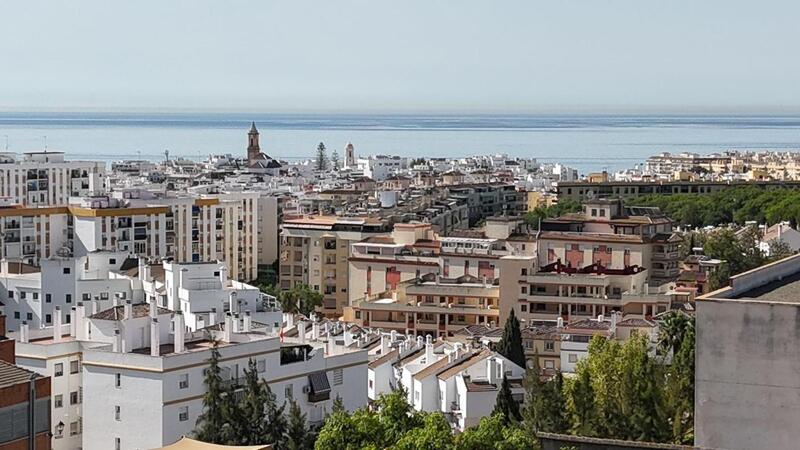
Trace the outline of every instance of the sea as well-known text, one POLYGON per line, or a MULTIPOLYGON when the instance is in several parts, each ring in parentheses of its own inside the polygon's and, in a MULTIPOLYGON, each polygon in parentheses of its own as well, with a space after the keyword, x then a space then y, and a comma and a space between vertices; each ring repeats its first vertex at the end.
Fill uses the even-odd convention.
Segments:
POLYGON ((62 151, 71 159, 89 159, 109 162, 126 159, 164 160, 166 150, 171 157, 203 159, 212 154, 245 155, 249 125, 254 121, 259 129, 262 151, 275 158, 289 161, 312 158, 321 141, 330 153, 336 149, 342 156, 346 143, 352 142, 358 155, 387 154, 411 157, 457 157, 481 154, 507 154, 513 157, 535 158, 542 162, 559 162, 576 168, 582 173, 604 170, 613 171, 634 167, 650 156, 663 152, 693 152, 705 154, 730 150, 759 150, 800 151, 800 116, 762 115, 628 115, 440 114, 299 114, 210 112, 177 113, 48 112, 0 112, 0 149, 18 153, 43 150, 62 151))

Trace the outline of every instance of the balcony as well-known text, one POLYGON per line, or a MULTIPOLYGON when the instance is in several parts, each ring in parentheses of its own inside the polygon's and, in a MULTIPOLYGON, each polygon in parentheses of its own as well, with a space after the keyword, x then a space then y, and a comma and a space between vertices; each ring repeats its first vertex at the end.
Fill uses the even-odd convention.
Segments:
POLYGON ((652 259, 655 261, 674 261, 679 258, 679 254, 676 250, 671 252, 654 252, 652 255, 652 259))

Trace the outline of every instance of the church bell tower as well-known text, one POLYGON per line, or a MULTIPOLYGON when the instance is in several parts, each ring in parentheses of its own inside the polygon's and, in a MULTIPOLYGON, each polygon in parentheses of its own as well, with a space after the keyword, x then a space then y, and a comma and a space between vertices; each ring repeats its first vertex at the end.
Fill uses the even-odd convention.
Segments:
POLYGON ((247 152, 248 162, 251 163, 258 159, 260 153, 259 138, 259 133, 256 127, 254 121, 248 133, 248 143, 247 152))

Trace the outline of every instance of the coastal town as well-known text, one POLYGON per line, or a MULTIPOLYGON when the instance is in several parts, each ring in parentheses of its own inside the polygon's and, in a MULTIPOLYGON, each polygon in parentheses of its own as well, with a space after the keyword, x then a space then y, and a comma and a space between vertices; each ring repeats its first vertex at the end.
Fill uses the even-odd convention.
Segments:
POLYGON ((440 159, 361 154, 352 142, 335 149, 319 143, 314 159, 286 161, 271 157, 255 121, 242 130, 242 150, 191 160, 165 154, 163 160, 81 161, 52 150, 0 154, 0 447, 66 450, 188 448, 195 441, 276 449, 385 448, 387 442, 420 439, 423 431, 443 447, 427 446, 422 439, 407 448, 477 448, 489 436, 516 442, 517 448, 609 448, 691 448, 791 448, 791 423, 771 420, 784 392, 795 389, 798 315, 800 153, 735 151, 707 155, 662 153, 620 172, 584 173, 562 164, 499 154, 440 159), (403 429, 355 432, 365 424, 404 422, 403 429))

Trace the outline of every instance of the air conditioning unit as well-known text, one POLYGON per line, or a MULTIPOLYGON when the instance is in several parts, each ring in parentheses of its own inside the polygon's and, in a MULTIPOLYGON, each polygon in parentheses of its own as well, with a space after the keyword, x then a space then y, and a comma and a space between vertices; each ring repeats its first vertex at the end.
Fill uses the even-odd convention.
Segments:
POLYGON ((311 389, 309 385, 305 385, 304 387, 303 385, 302 392, 304 394, 309 394, 311 391, 311 389))

